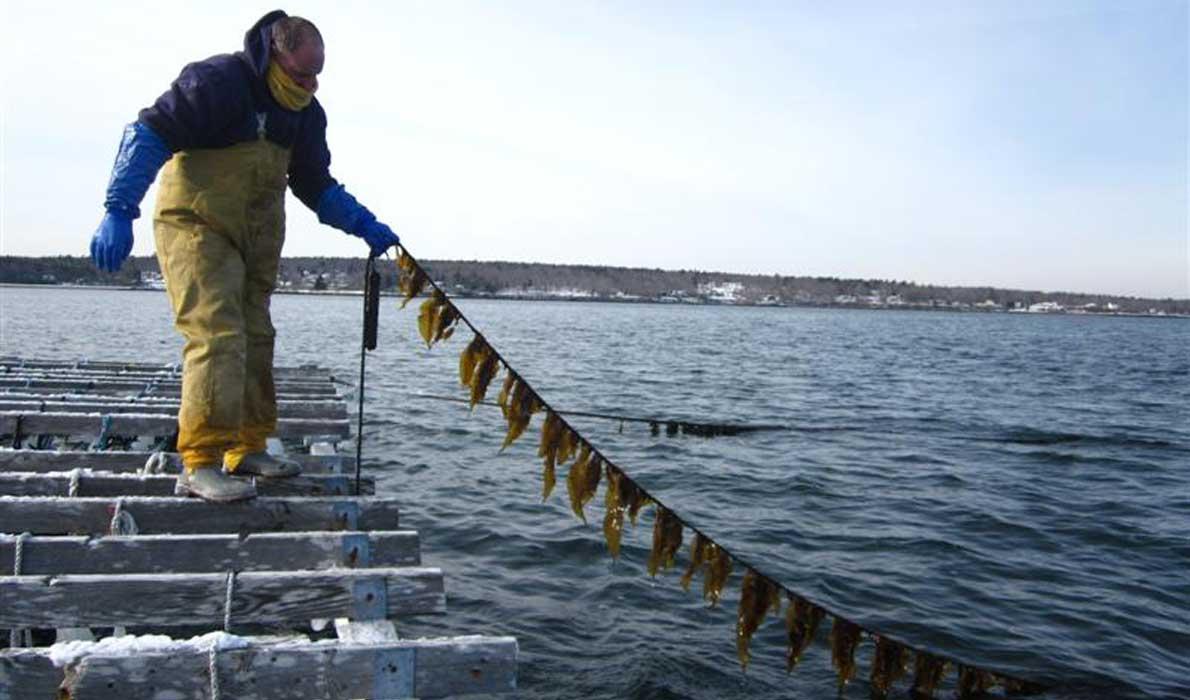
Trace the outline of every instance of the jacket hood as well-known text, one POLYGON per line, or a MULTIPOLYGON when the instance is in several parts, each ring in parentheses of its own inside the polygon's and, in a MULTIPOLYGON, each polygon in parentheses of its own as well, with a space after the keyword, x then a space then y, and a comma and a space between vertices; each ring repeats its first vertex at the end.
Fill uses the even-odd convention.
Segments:
POLYGON ((249 64, 257 76, 263 77, 267 70, 271 54, 271 25, 279 19, 289 16, 283 10, 274 10, 264 15, 246 32, 244 40, 244 53, 249 64))

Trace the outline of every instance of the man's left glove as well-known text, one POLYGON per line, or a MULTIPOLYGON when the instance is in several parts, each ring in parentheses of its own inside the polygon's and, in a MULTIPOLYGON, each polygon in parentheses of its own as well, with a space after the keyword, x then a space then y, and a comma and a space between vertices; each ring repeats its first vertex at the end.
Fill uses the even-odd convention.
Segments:
POLYGON ((332 226, 352 235, 362 238, 369 245, 372 256, 379 256, 389 248, 398 244, 399 239, 388 226, 377 220, 374 214, 359 202, 341 185, 332 185, 320 196, 317 214, 320 222, 332 226))
POLYGON ((399 243, 399 238, 387 225, 372 218, 357 229, 353 234, 362 238, 369 246, 373 256, 380 256, 387 250, 399 243))

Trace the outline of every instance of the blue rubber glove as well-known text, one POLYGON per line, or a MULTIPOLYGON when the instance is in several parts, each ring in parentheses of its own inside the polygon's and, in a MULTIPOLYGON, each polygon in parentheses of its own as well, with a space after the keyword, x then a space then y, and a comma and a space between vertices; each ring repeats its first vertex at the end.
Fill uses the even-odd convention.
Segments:
POLYGON ((134 122, 125 128, 105 197, 105 207, 107 213, 92 238, 91 255, 94 264, 102 270, 116 272, 131 252, 133 239, 131 222, 140 216, 139 205, 163 164, 171 157, 172 153, 158 134, 149 127, 139 122, 134 122))
POLYGON ((113 210, 106 213, 92 239, 90 249, 93 262, 99 269, 108 272, 117 272, 130 253, 133 244, 132 221, 125 213, 113 210))
POLYGON ((372 257, 378 257, 390 248, 399 244, 399 239, 389 226, 374 219, 367 222, 354 234, 362 238, 369 245, 372 257))
POLYGON ((399 239, 388 226, 378 221, 373 213, 361 204, 341 185, 330 186, 319 198, 318 217, 320 222, 332 226, 352 235, 362 238, 369 246, 373 256, 379 256, 389 248, 399 243, 399 239))

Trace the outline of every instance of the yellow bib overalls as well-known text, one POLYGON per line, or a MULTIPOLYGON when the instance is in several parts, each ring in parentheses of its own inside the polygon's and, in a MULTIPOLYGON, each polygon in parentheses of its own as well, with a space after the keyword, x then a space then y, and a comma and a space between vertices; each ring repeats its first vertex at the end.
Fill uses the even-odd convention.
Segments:
POLYGON ((265 440, 276 429, 277 413, 272 371, 275 333, 270 317, 270 297, 275 288, 284 236, 284 202, 290 151, 265 139, 262 121, 259 139, 219 149, 199 149, 177 152, 162 170, 154 220, 156 250, 177 327, 185 339, 178 447, 187 469, 225 464, 233 471, 244 454, 265 450, 265 440))

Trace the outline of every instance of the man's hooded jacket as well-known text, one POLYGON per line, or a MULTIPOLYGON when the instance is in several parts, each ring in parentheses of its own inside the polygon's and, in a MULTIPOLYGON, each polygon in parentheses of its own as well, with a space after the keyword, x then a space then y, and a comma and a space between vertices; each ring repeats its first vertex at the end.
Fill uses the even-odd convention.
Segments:
POLYGON ((185 66, 169 90, 139 114, 138 120, 158 134, 171 151, 222 148, 264 137, 291 152, 288 179, 289 187, 306 206, 317 213, 321 195, 337 183, 329 174, 330 154, 325 138, 326 114, 316 98, 298 112, 283 109, 270 92, 265 78, 271 57, 271 24, 287 14, 277 10, 262 16, 245 35, 243 51, 232 54, 221 54, 185 66))

